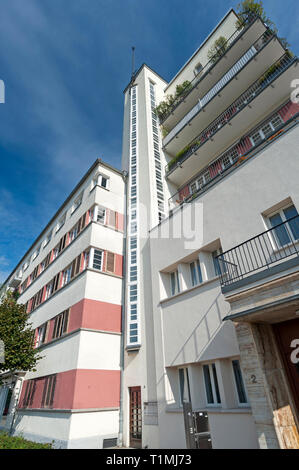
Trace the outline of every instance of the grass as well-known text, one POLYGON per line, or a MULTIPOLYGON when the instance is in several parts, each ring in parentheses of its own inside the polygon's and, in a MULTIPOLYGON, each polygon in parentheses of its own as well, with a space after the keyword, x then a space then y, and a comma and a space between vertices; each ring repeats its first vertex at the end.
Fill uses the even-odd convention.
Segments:
POLYGON ((30 441, 26 439, 21 436, 9 436, 9 434, 5 432, 0 432, 0 449, 52 449, 52 445, 51 443, 47 444, 38 443, 36 442, 30 441))

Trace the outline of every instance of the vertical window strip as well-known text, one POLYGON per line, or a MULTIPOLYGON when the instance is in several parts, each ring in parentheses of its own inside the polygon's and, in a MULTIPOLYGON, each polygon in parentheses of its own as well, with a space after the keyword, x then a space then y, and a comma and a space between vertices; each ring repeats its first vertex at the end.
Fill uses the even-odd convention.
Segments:
MULTIPOLYGON (((153 119, 155 115, 154 110, 156 106, 155 89, 155 85, 149 80, 150 93, 151 109, 153 117, 152 135, 154 151, 154 157, 155 165, 161 161, 160 155, 159 138, 158 129, 155 124, 156 124, 156 120, 153 119)), ((164 199, 163 190, 163 186, 161 176, 161 174, 156 172, 156 179, 157 201, 157 205, 158 223, 160 223, 165 217, 164 199), (160 193, 162 193, 160 197, 159 196, 160 193)))
POLYGON ((138 292, 139 288, 138 275, 138 222, 137 201, 139 188, 138 183, 138 172, 137 168, 138 156, 138 105, 137 86, 133 86, 130 91, 131 96, 130 135, 130 161, 129 165, 130 179, 129 196, 130 206, 128 214, 128 223, 130 239, 128 246, 128 277, 127 316, 127 341, 128 345, 140 344, 140 328, 138 311, 139 309, 139 296, 138 292))

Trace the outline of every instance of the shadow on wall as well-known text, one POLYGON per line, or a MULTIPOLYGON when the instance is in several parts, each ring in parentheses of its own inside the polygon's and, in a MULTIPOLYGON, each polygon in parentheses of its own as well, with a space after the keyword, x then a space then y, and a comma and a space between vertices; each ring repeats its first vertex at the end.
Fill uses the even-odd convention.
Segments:
POLYGON ((198 361, 220 329, 222 325, 222 320, 218 300, 222 296, 220 291, 215 299, 207 309, 204 314, 182 346, 178 351, 176 355, 172 360, 170 365, 175 365, 177 360, 181 356, 184 363, 187 359, 186 358, 185 349, 191 341, 193 341, 195 353, 195 361, 198 361), (198 343, 198 339, 199 333, 201 337, 205 337, 206 342, 200 347, 198 343))

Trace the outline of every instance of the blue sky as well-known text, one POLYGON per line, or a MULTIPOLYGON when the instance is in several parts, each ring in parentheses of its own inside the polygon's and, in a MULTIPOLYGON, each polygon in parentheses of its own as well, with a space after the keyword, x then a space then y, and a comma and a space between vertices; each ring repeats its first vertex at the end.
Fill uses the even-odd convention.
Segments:
MULTIPOLYGON (((6 88, 6 103, 0 105, 0 148, 1 160, 0 183, 0 282, 4 280, 82 176, 98 157, 120 168, 123 109, 123 90, 129 81, 131 69, 131 45, 136 46, 136 68, 145 62, 165 79, 170 80, 228 10, 239 2, 219 0, 128 0, 2 0, 0 7, 0 79, 4 80, 6 88)), ((278 26, 280 36, 287 37, 294 53, 299 54, 299 2, 295 0, 264 0, 264 6, 268 15, 278 26)))

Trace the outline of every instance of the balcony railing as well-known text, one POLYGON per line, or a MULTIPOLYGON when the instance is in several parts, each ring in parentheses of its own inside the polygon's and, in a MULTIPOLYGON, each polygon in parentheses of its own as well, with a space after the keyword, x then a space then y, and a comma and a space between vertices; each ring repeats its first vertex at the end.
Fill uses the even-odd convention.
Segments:
POLYGON ((212 67, 216 65, 219 61, 228 51, 228 50, 233 44, 241 33, 243 34, 259 16, 254 14, 249 13, 247 18, 239 28, 235 30, 231 36, 227 40, 223 45, 221 49, 210 59, 202 69, 198 75, 191 81, 189 86, 186 89, 181 95, 177 97, 167 112, 158 117, 161 125, 174 111, 185 99, 198 85, 208 73, 212 67))
POLYGON ((198 113, 202 112, 204 108, 216 95, 220 93, 223 89, 239 72, 245 68, 248 63, 252 60, 254 56, 270 42, 275 35, 271 30, 267 29, 255 42, 247 51, 222 77, 198 102, 176 125, 167 135, 164 140, 164 145, 166 145, 189 123, 198 113))
POLYGON ((227 251, 217 257, 219 268, 222 286, 230 285, 253 274, 266 270, 280 263, 287 258, 299 256, 299 215, 296 215, 266 231, 227 251))
POLYGON ((169 209, 172 210, 176 207, 184 203, 190 203, 194 199, 204 192, 215 182, 223 177, 244 162, 253 156, 263 147, 276 138, 282 135, 288 129, 292 126, 297 124, 298 112, 285 122, 278 116, 287 112, 290 102, 287 103, 281 106, 258 126, 254 128, 240 139, 239 139, 227 150, 208 165, 187 184, 171 196, 168 201, 169 209), (258 131, 275 119, 279 124, 273 127, 273 131, 268 133, 266 137, 248 149, 247 146, 247 140, 249 136, 258 131))
POLYGON ((166 175, 173 169, 184 161, 201 147, 206 142, 210 139, 241 110, 247 106, 269 85, 294 62, 298 59, 295 57, 291 57, 289 53, 285 53, 280 59, 270 66, 266 72, 260 77, 218 117, 193 140, 188 146, 166 165, 165 170, 166 175))

